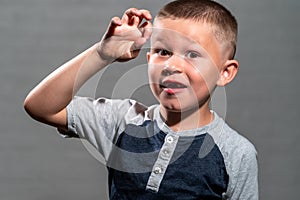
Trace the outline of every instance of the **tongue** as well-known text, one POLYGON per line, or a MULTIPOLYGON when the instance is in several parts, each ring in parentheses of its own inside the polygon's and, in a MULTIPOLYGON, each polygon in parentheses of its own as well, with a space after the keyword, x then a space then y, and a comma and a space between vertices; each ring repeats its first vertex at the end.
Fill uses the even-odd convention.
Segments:
POLYGON ((172 88, 166 88, 163 90, 167 93, 172 95, 176 93, 175 92, 172 88))

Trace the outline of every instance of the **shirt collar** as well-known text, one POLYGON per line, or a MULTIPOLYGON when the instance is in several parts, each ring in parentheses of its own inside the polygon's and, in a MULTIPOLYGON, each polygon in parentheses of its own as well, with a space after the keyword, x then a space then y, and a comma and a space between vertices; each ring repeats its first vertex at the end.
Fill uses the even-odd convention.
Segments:
POLYGON ((154 119, 152 120, 156 121, 157 125, 159 129, 166 133, 171 133, 175 135, 188 137, 191 136, 196 136, 208 133, 210 134, 214 134, 221 133, 222 128, 224 124, 224 122, 222 118, 218 116, 217 112, 211 111, 213 114, 213 120, 207 125, 194 129, 175 132, 166 124, 164 122, 161 117, 160 112, 160 107, 159 105, 154 108, 154 119))

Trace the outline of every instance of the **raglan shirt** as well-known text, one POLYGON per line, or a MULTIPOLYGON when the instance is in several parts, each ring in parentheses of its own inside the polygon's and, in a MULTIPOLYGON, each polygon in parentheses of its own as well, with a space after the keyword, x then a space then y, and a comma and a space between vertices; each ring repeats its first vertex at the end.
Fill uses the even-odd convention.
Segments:
POLYGON ((84 97, 75 97, 67 107, 68 132, 59 132, 66 137, 78 137, 86 139, 100 152, 106 161, 109 177, 109 198, 121 200, 126 199, 132 200, 137 199, 141 200, 174 199, 187 200, 198 199, 211 199, 254 200, 258 199, 257 162, 255 148, 248 140, 229 127, 214 111, 214 118, 211 123, 201 128, 178 132, 172 131, 163 121, 159 113, 159 104, 147 107, 131 99, 119 100, 114 100, 103 98, 95 99, 84 97))

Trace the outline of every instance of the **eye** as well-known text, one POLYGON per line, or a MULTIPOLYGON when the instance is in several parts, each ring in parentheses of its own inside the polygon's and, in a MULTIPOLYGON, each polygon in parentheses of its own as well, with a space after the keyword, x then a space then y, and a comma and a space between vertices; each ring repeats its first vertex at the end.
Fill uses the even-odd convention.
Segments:
POLYGON ((164 57, 172 55, 171 54, 171 52, 165 49, 154 49, 154 53, 159 55, 160 56, 164 57))
POLYGON ((197 58, 201 56, 198 52, 192 51, 191 51, 187 53, 186 56, 188 58, 197 58))

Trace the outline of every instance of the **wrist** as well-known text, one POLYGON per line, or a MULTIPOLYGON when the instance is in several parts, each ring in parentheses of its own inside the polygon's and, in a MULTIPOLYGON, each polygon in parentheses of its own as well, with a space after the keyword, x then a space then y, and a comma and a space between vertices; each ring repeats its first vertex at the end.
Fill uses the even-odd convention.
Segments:
POLYGON ((99 57, 99 58, 102 62, 107 64, 107 65, 112 63, 116 61, 116 59, 107 55, 104 53, 103 52, 103 48, 101 42, 97 43, 95 45, 95 50, 97 54, 99 57))

